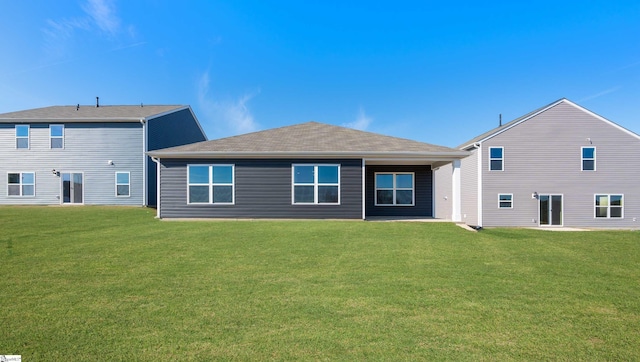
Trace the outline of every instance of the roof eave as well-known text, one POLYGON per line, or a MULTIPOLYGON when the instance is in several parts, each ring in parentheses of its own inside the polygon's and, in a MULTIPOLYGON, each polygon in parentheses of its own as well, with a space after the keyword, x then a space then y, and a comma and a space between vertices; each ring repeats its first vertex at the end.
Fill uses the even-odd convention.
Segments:
POLYGON ((147 117, 133 117, 101 118, 76 118, 50 117, 45 119, 43 118, 0 118, 0 123, 51 123, 55 122, 68 123, 98 122, 121 123, 139 122, 141 119, 145 119, 147 117))
POLYGON ((408 152, 404 151, 384 152, 341 152, 337 151, 327 152, 306 151, 298 152, 281 151, 263 152, 232 152, 192 151, 174 152, 152 151, 147 155, 160 159, 167 158, 173 159, 182 158, 202 159, 209 158, 257 158, 261 159, 276 158, 350 158, 383 159, 396 159, 400 158, 422 160, 447 160, 460 159, 469 155, 471 153, 464 151, 432 152, 408 152))

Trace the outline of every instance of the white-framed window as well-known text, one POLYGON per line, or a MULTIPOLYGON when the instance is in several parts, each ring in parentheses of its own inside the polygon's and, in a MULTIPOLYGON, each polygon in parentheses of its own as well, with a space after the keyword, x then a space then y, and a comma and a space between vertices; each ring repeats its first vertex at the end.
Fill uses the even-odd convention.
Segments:
POLYGON ((581 147, 581 165, 582 163, 581 170, 584 171, 596 171, 596 147, 581 147))
POLYGON ((489 147, 489 171, 504 171, 504 147, 489 147))
POLYGON ((35 197, 35 172, 7 172, 7 195, 11 197, 35 197))
POLYGON ((292 204, 330 204, 335 205, 340 204, 340 165, 334 164, 292 164, 292 204))
POLYGON ((624 195, 620 194, 595 194, 595 218, 624 218, 624 202, 623 204, 624 195))
POLYGON ((235 183, 235 165, 231 164, 221 164, 205 165, 196 164, 192 165, 188 165, 188 204, 221 204, 232 205, 235 201, 234 195, 235 183))
POLYGON ((64 149, 64 125, 56 124, 52 124, 49 126, 50 140, 50 149, 64 149))
POLYGON ((400 172, 396 173, 392 172, 377 172, 375 175, 375 206, 415 206, 415 194, 414 190, 415 180, 415 173, 411 172, 400 172))
POLYGON ((29 145, 30 127, 29 125, 15 125, 16 150, 17 149, 29 149, 29 145))
POLYGON ((124 172, 118 171, 120 172, 115 172, 115 189, 116 197, 130 197, 130 172, 124 172))
POLYGON ((498 197, 498 204, 499 208, 503 209, 504 208, 513 208, 513 194, 499 194, 498 197))

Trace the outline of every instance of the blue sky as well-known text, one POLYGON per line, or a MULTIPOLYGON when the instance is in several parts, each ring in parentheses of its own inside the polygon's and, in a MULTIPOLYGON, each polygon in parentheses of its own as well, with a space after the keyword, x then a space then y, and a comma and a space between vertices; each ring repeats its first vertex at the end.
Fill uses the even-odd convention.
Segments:
POLYGON ((13 1, 5 0, 0 3, 0 113, 53 105, 94 104, 97 95, 103 104, 190 104, 210 139, 314 120, 453 147, 498 125, 499 113, 506 122, 565 96, 571 100, 635 132, 640 134, 640 1, 509 1, 479 2, 405 1, 392 2, 358 1, 175 1, 155 0, 117 1, 103 0, 13 1))

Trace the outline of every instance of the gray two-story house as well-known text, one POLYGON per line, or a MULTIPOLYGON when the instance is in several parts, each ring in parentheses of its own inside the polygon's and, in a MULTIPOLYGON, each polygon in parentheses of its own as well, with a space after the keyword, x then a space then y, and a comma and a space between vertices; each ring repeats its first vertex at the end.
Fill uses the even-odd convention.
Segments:
POLYGON ((452 214, 467 224, 475 226, 559 227, 640 228, 640 156, 640 136, 566 99, 561 99, 463 143, 458 149, 470 152, 470 156, 461 160, 459 170, 453 170, 448 164, 435 171, 435 208, 437 217, 447 218, 452 214), (461 201, 459 209, 451 201, 451 196, 456 193, 455 187, 456 179, 451 176, 459 172, 459 189, 461 201))
POLYGON ((96 106, 54 106, 0 114, 0 174, 5 179, 4 191, 0 192, 0 204, 37 204, 44 205, 67 204, 126 205, 155 205, 157 192, 156 166, 147 155, 148 151, 207 140, 197 119, 189 106, 157 105, 113 106, 96 106))

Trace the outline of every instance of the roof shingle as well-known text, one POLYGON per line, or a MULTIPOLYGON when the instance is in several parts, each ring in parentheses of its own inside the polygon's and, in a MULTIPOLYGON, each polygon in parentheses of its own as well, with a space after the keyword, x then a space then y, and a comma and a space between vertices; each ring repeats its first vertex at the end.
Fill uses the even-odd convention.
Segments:
POLYGON ((215 155, 230 153, 244 153, 249 154, 272 153, 294 154, 299 153, 354 153, 413 153, 426 154, 449 153, 457 154, 462 152, 451 148, 405 139, 315 122, 308 122, 300 124, 219 139, 159 150, 149 153, 155 156, 164 157, 173 155, 204 154, 208 153, 215 155))
POLYGON ((62 120, 66 122, 89 122, 112 121, 127 121, 138 120, 142 118, 146 118, 187 107, 178 105, 139 105, 102 106, 98 107, 94 106, 81 106, 78 108, 75 106, 53 106, 6 113, 0 115, 0 123, 9 123, 18 121, 45 122, 55 120, 62 120))

